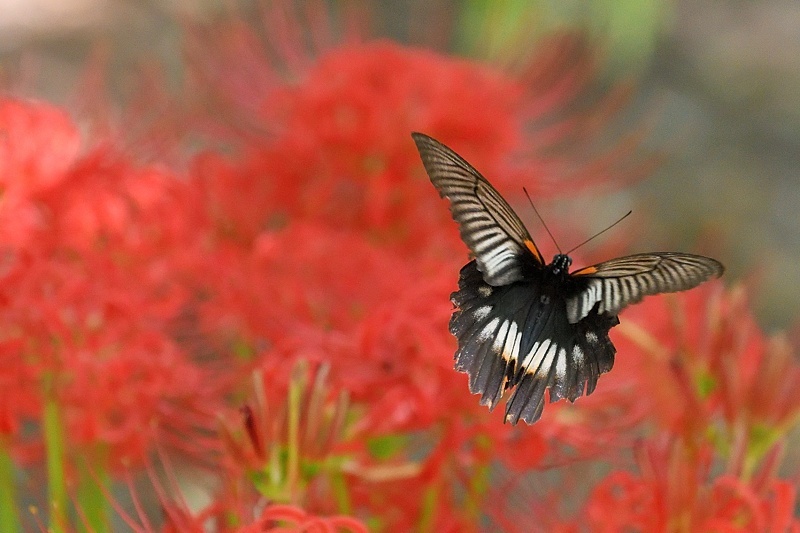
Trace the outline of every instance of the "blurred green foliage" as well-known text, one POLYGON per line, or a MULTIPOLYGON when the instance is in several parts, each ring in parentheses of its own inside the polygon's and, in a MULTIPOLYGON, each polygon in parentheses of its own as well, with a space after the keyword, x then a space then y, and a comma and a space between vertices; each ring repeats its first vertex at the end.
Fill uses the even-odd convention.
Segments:
POLYGON ((670 4, 663 0, 509 0, 498 2, 487 0, 465 0, 457 31, 459 49, 470 55, 487 58, 502 62, 513 62, 516 54, 524 54, 543 36, 560 29, 581 28, 605 47, 605 54, 608 58, 608 66, 613 70, 638 70, 648 65, 653 55, 659 34, 668 22, 671 12, 670 4))

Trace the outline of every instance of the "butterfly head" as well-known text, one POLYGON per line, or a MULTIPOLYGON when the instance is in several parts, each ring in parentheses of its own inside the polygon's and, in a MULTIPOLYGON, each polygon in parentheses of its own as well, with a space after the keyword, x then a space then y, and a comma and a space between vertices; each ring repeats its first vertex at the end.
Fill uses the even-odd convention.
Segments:
POLYGON ((564 275, 568 274, 572 262, 571 258, 567 255, 563 254, 556 254, 550 266, 550 268, 553 274, 558 275, 564 275))

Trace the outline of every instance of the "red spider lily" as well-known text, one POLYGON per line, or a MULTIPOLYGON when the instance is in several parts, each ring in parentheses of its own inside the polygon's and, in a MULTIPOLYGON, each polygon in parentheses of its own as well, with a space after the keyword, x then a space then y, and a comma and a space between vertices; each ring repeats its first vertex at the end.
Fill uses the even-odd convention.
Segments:
POLYGON ((740 287, 724 294, 718 285, 710 285, 672 299, 653 299, 631 311, 631 321, 619 329, 633 346, 623 339, 619 344, 638 357, 629 363, 641 381, 639 393, 651 411, 650 420, 658 422, 661 427, 692 442, 709 438, 728 454, 728 471, 735 475, 751 473, 763 456, 796 422, 800 414, 800 401, 791 389, 800 376, 800 369, 786 340, 781 337, 767 339, 756 325, 747 307, 744 292, 740 287), (636 324, 645 315, 649 323, 646 330, 636 324))
POLYGON ((388 237, 419 240, 426 238, 422 228, 438 226, 446 220, 446 210, 436 209, 437 202, 420 170, 413 147, 401 133, 433 123, 428 129, 451 132, 471 132, 466 142, 479 153, 478 160, 488 165, 490 159, 479 154, 508 154, 510 142, 498 133, 515 131, 508 122, 515 119, 508 96, 517 91, 512 82, 476 65, 443 60, 439 56, 383 43, 333 51, 318 62, 300 87, 285 86, 264 95, 264 126, 277 128, 277 135, 247 146, 244 160, 235 168, 210 156, 201 161, 200 173, 212 188, 223 192, 212 206, 226 224, 240 230, 262 227, 287 216, 376 232, 388 237), (480 109, 494 120, 482 133, 442 123, 449 117, 456 121, 464 108, 480 109), (416 220, 418 225, 399 224, 406 220, 416 220), (438 76, 439 83, 423 83, 438 76), (397 107, 414 103, 402 112, 397 107), (502 104, 510 109, 492 109, 502 104), (503 100, 493 97, 503 93, 503 100), (237 190, 227 186, 236 183, 237 190))
POLYGON ((501 485, 492 493, 496 505, 488 510, 487 515, 505 531, 555 531, 576 533, 584 530, 606 532, 631 531, 727 531, 800 531, 800 521, 793 515, 797 489, 790 481, 773 478, 765 483, 755 483, 729 475, 713 473, 714 451, 708 444, 691 450, 678 441, 668 437, 640 443, 634 447, 638 467, 636 471, 615 470, 600 479, 589 468, 580 472, 568 473, 555 487, 540 474, 536 477, 539 486, 536 491, 518 482, 501 485), (588 490, 588 496, 577 513, 570 510, 588 490))
POLYGON ((586 519, 594 531, 617 531, 631 528, 642 531, 800 531, 800 521, 794 517, 793 503, 796 497, 796 488, 788 482, 775 480, 760 488, 732 476, 710 476, 711 451, 707 446, 695 451, 689 451, 674 445, 644 447, 641 451, 640 474, 636 475, 625 472, 612 473, 594 489, 585 509, 586 519))
MULTIPOLYGON (((273 337, 300 323, 328 328, 350 328, 364 318, 367 311, 379 303, 390 301, 402 287, 411 283, 417 270, 424 268, 387 248, 375 245, 356 232, 335 230, 323 225, 294 223, 281 230, 262 233, 251 249, 238 250, 222 246, 216 262, 220 277, 211 277, 213 298, 208 306, 215 321, 227 322, 226 318, 218 314, 226 309, 241 316, 238 320, 245 331, 260 331, 261 335, 273 337), (237 267, 237 275, 224 278, 221 274, 237 267)), ((440 306, 447 309, 446 301, 440 306)))
MULTIPOLYGON (((354 401, 370 406, 361 422, 377 432, 428 428, 440 421, 450 427, 452 416, 474 418, 473 429, 501 442, 524 442, 523 432, 502 425, 500 416, 482 430, 485 411, 466 390, 464 376, 452 372, 453 341, 446 328, 449 311, 447 299, 451 286, 450 276, 432 272, 423 261, 412 261, 380 247, 368 244, 354 234, 315 226, 291 225, 283 230, 261 238, 247 267, 253 274, 244 277, 254 281, 235 286, 236 278, 219 278, 223 286, 206 305, 207 330, 218 324, 234 325, 252 347, 258 338, 273 344, 264 355, 264 367, 283 367, 284 380, 297 359, 333 363, 332 374, 340 384, 350 390, 354 401)), ((555 417, 548 434, 589 450, 591 443, 585 430, 579 431, 574 413, 572 417, 555 417)), ((596 412, 597 429, 592 438, 619 432, 625 413, 618 409, 602 417, 596 412)), ((514 458, 512 462, 533 461, 537 453, 528 453, 514 458)), ((223 269, 231 272, 231 264, 219 261, 223 269)), ((546 434, 535 438, 547 440, 546 434)))
POLYGON ((206 370, 196 365, 170 337, 170 322, 189 298, 187 288, 175 282, 187 264, 177 243, 190 235, 192 209, 184 194, 176 177, 162 170, 138 168, 108 147, 100 147, 78 156, 77 131, 59 112, 42 105, 6 100, 0 106, 5 118, 6 188, 11 202, 0 205, 3 220, 13 220, 21 210, 34 222, 22 231, 12 225, 8 238, 0 242, 6 258, 0 290, 4 370, 13 402, 3 402, 5 428, 13 428, 24 417, 38 417, 29 406, 41 404, 24 398, 42 395, 47 381, 49 390, 62 404, 66 434, 74 446, 103 445, 113 464, 143 455, 153 440, 155 427, 164 420, 185 447, 182 435, 192 433, 211 408, 220 390, 204 384, 206 370), (10 404, 20 407, 18 412, 10 413, 10 404))
POLYGON ((3 201, 0 207, 0 237, 5 246, 19 246, 28 241, 41 222, 41 215, 29 201, 30 197, 51 187, 61 180, 77 157, 80 146, 80 137, 77 129, 62 110, 44 103, 28 103, 3 97, 0 101, 0 183, 3 193, 3 201))
POLYGON ((3 98, 0 102, 0 177, 5 194, 17 194, 25 196, 45 189, 61 181, 77 157, 81 144, 78 130, 64 111, 49 104, 37 102, 25 102, 18 100, 3 98))
MULTIPOLYGON (((347 516, 314 514, 298 506, 270 501, 247 487, 248 483, 241 479, 227 486, 226 490, 219 499, 200 509, 193 508, 184 493, 176 471, 166 455, 159 453, 162 465, 157 469, 152 462, 146 461, 147 482, 136 482, 126 473, 124 480, 130 496, 129 509, 114 495, 104 488, 104 495, 120 521, 137 533, 203 532, 211 529, 224 533, 236 533, 274 531, 308 531, 352 533, 367 532, 365 526, 357 519, 347 516), (157 522, 148 516, 146 503, 142 496, 143 487, 147 487, 147 499, 157 501, 163 518, 157 522)), ((84 510, 78 508, 78 514, 82 515, 84 510)))
MULTIPOLYGON (((31 265, 26 263, 23 252, 35 239, 43 223, 42 216, 31 198, 61 181, 77 156, 80 140, 77 130, 64 112, 50 105, 2 99, 0 103, 0 162, 2 176, 3 200, 0 206, 0 238, 2 238, 3 268, 2 312, 7 317, 2 326, 3 332, 0 372, 4 392, 2 396, 3 434, 16 436, 21 422, 37 418, 41 406, 40 391, 40 374, 46 370, 39 359, 26 356, 27 341, 22 327, 15 318, 15 312, 10 309, 20 302, 20 294, 25 292, 23 276, 31 265)), ((39 314, 32 302, 25 302, 24 308, 39 314)))
MULTIPOLYGON (((266 47, 256 37, 258 30, 236 20, 196 31, 189 55, 203 109, 191 107, 193 123, 224 156, 210 149, 196 158, 185 181, 158 165, 143 167, 109 143, 80 151, 79 135, 64 114, 46 106, 14 102, 0 106, 0 149, 7 152, 0 232, 0 381, 12 394, 0 396, 0 430, 16 440, 47 402, 58 403, 69 450, 115 465, 139 465, 158 443, 214 464, 218 489, 205 487, 214 500, 199 511, 189 508, 167 464, 168 489, 152 479, 167 531, 365 530, 349 513, 382 530, 477 531, 488 519, 507 530, 605 528, 672 529, 791 528, 795 493, 777 474, 786 433, 797 421, 798 405, 790 390, 799 369, 785 340, 766 340, 754 323, 739 292, 724 293, 718 285, 673 298, 651 299, 622 315, 623 326, 612 332, 620 352, 616 366, 591 397, 551 405, 535 427, 505 425, 499 412, 490 413, 468 392, 466 376, 453 371, 448 298, 466 254, 448 214, 422 170, 408 131, 425 130, 457 148, 506 192, 523 184, 542 194, 612 183, 633 178, 643 167, 631 164, 640 129, 603 153, 593 142, 621 106, 620 91, 601 101, 581 100, 596 68, 585 42, 573 36, 557 35, 516 72, 384 41, 364 42, 348 31, 342 39, 318 35, 332 26, 312 5, 313 31, 296 31, 289 3, 277 1, 265 19, 266 47), (261 376, 239 419, 223 401, 223 392, 239 408, 242 368, 261 376), (559 478, 557 467, 565 474, 529 501, 517 490, 528 476, 559 478), (646 439, 636 470, 624 471, 636 439, 646 439), (213 413, 225 421, 219 439, 207 425, 213 413), (597 482, 600 469, 613 473, 597 482), (724 476, 712 470, 724 461, 724 476)), ((123 518, 135 531, 155 530, 137 502, 137 518, 123 518)))
POLYGON ((288 382, 284 383, 267 374, 255 373, 253 401, 241 409, 243 430, 233 428, 230 422, 223 423, 223 433, 233 467, 238 473, 245 472, 252 478, 257 478, 256 487, 269 500, 287 503, 300 503, 312 480, 303 474, 327 474, 326 470, 340 468, 344 457, 337 458, 343 449, 344 434, 349 432, 348 393, 342 389, 336 396, 327 384, 329 365, 322 365, 310 372, 306 363, 298 363, 292 370, 292 375, 288 382), (277 392, 285 384, 288 388, 277 392))
MULTIPOLYGON (((555 159, 524 158, 530 169, 522 173, 513 156, 535 145, 539 148, 560 140, 581 121, 563 121, 538 137, 525 135, 525 125, 552 112, 577 96, 593 68, 577 39, 563 38, 547 44, 561 52, 564 68, 554 74, 555 57, 540 57, 519 77, 484 66, 386 42, 327 46, 317 59, 287 62, 286 71, 269 61, 269 53, 258 53, 253 32, 241 23, 216 26, 214 49, 200 51, 200 42, 193 43, 194 66, 206 89, 219 97, 233 117, 247 112, 250 130, 232 132, 241 153, 227 160, 209 154, 198 160, 195 173, 223 244, 219 261, 221 286, 212 288, 207 323, 226 324, 234 343, 263 341, 274 346, 270 357, 290 360, 298 356, 333 357, 342 365, 341 375, 359 390, 380 392, 385 409, 376 409, 383 424, 394 423, 392 413, 402 408, 410 421, 422 407, 448 412, 449 378, 439 377, 450 364, 437 349, 449 343, 422 318, 427 313, 445 320, 447 315, 428 301, 436 295, 428 292, 405 308, 421 276, 400 266, 424 256, 441 260, 461 248, 449 218, 424 176, 412 146, 404 136, 412 129, 428 130, 467 151, 479 167, 501 182, 541 186, 545 175, 562 174, 555 159), (365 337, 355 354, 366 353, 349 364, 346 344, 354 329, 336 327, 352 311, 370 315, 357 332, 365 337), (327 228, 304 233, 265 231, 288 223, 293 227, 300 221, 327 228), (255 275, 253 260, 264 247, 274 259, 255 275), (330 226, 356 232, 345 240, 331 240, 330 226), (240 284, 221 274, 243 269, 254 274, 242 276, 240 284), (385 390, 397 371, 404 388, 385 390), (435 356, 431 373, 430 364, 413 358, 417 354, 435 356), (209 75, 211 64, 225 69, 227 76, 209 75), (394 323, 400 332, 394 340, 386 330, 394 323), (382 371, 369 370, 377 354, 382 371), (253 72, 263 73, 246 85, 243 80, 253 72), (366 242, 376 243, 368 256, 363 253, 366 242), (400 357, 397 340, 411 357, 400 357), (330 355, 337 342, 342 356, 330 355), (304 250, 321 252, 301 257, 304 250)), ((280 57, 297 58, 288 33, 270 33, 280 57)), ((608 167, 601 165, 578 172, 584 185, 604 174, 608 167)), ((436 292, 446 296, 453 284, 438 277, 436 292)))
POLYGON ((610 475, 594 489, 583 511, 592 529, 614 531, 629 529, 648 531, 672 530, 765 531, 796 530, 800 525, 792 516, 796 493, 791 484, 776 477, 784 438, 800 412, 797 398, 790 391, 800 369, 785 340, 779 337, 768 341, 754 324, 741 288, 726 293, 714 284, 671 298, 652 298, 624 315, 618 347, 625 358, 625 366, 606 377, 606 383, 633 379, 627 390, 649 412, 641 421, 659 426, 660 439, 640 447, 639 475, 619 471, 610 475), (726 474, 712 475, 711 463, 724 461, 726 474))
POLYGON ((368 531, 366 527, 358 521, 352 518, 343 516, 321 517, 310 515, 302 510, 291 506, 272 505, 267 507, 261 517, 260 523, 239 530, 243 532, 256 532, 264 531, 278 533, 297 531, 303 531, 311 533, 336 533, 341 532, 364 533, 368 531))
POLYGON ((227 467, 229 471, 215 514, 223 518, 225 513, 246 508, 248 499, 254 511, 263 506, 259 517, 244 519, 252 525, 241 527, 238 531, 279 531, 299 529, 305 531, 366 531, 358 520, 343 516, 321 517, 336 512, 336 506, 348 508, 350 504, 349 489, 342 481, 353 474, 370 469, 369 465, 354 465, 367 458, 358 445, 358 438, 349 427, 352 417, 348 411, 348 394, 342 390, 335 397, 328 384, 329 365, 322 365, 310 371, 308 365, 301 363, 293 368, 282 398, 275 392, 285 384, 266 373, 254 374, 254 391, 250 403, 243 408, 243 430, 238 430, 228 422, 223 423, 223 436, 228 452, 227 467), (251 482, 241 483, 246 478, 251 482))
MULTIPOLYGON (((542 44, 542 54, 531 60, 521 74, 510 74, 482 65, 382 41, 341 45, 327 43, 311 54, 281 28, 278 17, 265 19, 269 44, 260 44, 256 30, 236 21, 195 30, 196 36, 214 34, 211 48, 200 39, 192 42, 190 62, 202 84, 192 91, 209 93, 240 129, 231 132, 232 142, 242 150, 234 163, 210 154, 199 160, 197 172, 212 194, 210 208, 224 228, 249 242, 259 229, 289 217, 366 230, 380 237, 413 244, 415 250, 431 238, 428 228, 447 227, 447 211, 441 209, 419 165, 412 145, 404 136, 412 130, 428 132, 460 150, 499 186, 524 183, 532 190, 553 190, 556 177, 561 190, 569 178, 570 190, 601 180, 605 185, 636 176, 642 167, 610 170, 629 161, 634 145, 624 142, 603 157, 584 146, 580 153, 593 155, 587 163, 563 154, 559 146, 575 145, 610 119, 609 109, 619 109, 620 100, 612 97, 609 108, 599 105, 565 117, 558 114, 583 92, 595 69, 585 42, 572 36, 562 36, 542 44), (531 123, 550 123, 548 127, 530 128, 531 123), (272 58, 288 58, 286 65, 272 58)), ((273 3, 289 10, 287 2, 273 3)))
POLYGON ((613 408, 597 407, 594 416, 556 406, 552 424, 524 430, 503 425, 497 413, 492 419, 467 391, 465 378, 452 371, 453 341, 447 332, 448 296, 464 251, 446 211, 426 179, 407 135, 410 130, 428 131, 468 154, 473 162, 502 187, 523 183, 538 191, 552 190, 552 176, 573 177, 572 186, 585 186, 600 179, 608 183, 608 171, 633 148, 629 143, 588 165, 564 156, 558 144, 574 144, 581 131, 593 131, 610 117, 601 105, 595 113, 557 118, 559 108, 577 97, 591 75, 592 65, 579 40, 563 36, 547 44, 549 50, 517 75, 388 42, 323 46, 317 57, 293 52, 290 33, 269 32, 275 49, 259 50, 253 29, 236 22, 215 27, 213 49, 196 40, 191 51, 200 88, 217 101, 229 123, 216 129, 240 151, 226 158, 209 152, 197 159, 193 173, 215 227, 216 247, 207 266, 212 275, 202 313, 203 327, 231 350, 258 358, 277 391, 282 391, 297 360, 331 363, 331 379, 347 390, 362 415, 357 425, 362 434, 376 436, 411 431, 425 432, 426 445, 431 447, 416 478, 382 483, 377 495, 369 483, 351 482, 357 501, 385 515, 396 528, 434 519, 437 526, 464 522, 487 503, 481 477, 472 474, 496 458, 518 473, 544 462, 569 460, 553 444, 576 448, 588 458, 635 426, 643 412, 629 394, 618 393, 613 408), (453 485, 469 487, 470 512, 451 513, 458 501, 444 496, 453 485), (430 508, 410 493, 415 482, 442 496, 430 508), (550 127, 526 134, 530 122, 552 118, 550 127), (272 51, 288 60, 284 65, 273 61, 272 51), (384 499, 396 491, 405 498, 384 499))
MULTIPOLYGON (((475 471, 496 460, 517 473, 541 465, 544 460, 567 461, 571 454, 556 454, 552 443, 576 447, 583 456, 591 456, 610 445, 622 443, 621 427, 634 423, 626 416, 625 407, 632 404, 630 395, 612 405, 595 408, 584 415, 579 403, 570 416, 561 415, 564 404, 555 405, 549 422, 528 428, 504 425, 501 418, 486 412, 467 391, 464 376, 452 371, 452 339, 447 331, 449 279, 441 274, 413 274, 427 269, 421 261, 412 261, 364 241, 351 232, 335 231, 319 226, 292 224, 257 241, 254 282, 233 291, 228 279, 225 285, 228 302, 208 301, 208 330, 215 324, 246 324, 253 338, 274 338, 273 345, 260 356, 260 365, 268 377, 267 396, 274 403, 284 395, 296 361, 331 364, 331 379, 349 392, 357 417, 353 429, 364 438, 384 438, 410 431, 428 433, 421 440, 434 449, 420 462, 420 471, 409 477, 375 479, 375 470, 365 465, 350 473, 348 485, 354 499, 400 528, 433 515, 446 523, 445 516, 463 525, 475 517, 454 511, 461 506, 454 497, 443 497, 450 485, 474 486, 473 511, 488 503, 484 489, 477 488, 478 478, 490 479, 488 473, 475 477, 475 471), (427 509, 411 487, 427 487, 440 496, 433 510, 427 509)), ((400 447, 398 457, 411 459, 414 450, 400 447)))

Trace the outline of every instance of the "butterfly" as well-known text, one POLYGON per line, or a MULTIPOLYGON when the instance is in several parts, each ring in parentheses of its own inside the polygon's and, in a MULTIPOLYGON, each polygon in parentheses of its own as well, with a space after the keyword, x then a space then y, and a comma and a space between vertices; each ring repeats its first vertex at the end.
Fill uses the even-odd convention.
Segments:
POLYGON ((449 200, 451 213, 459 227, 461 237, 474 258, 461 269, 457 289, 450 297, 455 309, 449 324, 450 332, 457 338, 458 346, 455 356, 455 369, 468 374, 470 392, 481 395, 480 403, 492 410, 507 390, 514 389, 506 403, 505 420, 515 425, 521 419, 530 424, 538 420, 543 412, 546 389, 551 403, 564 398, 572 401, 595 390, 599 376, 611 370, 616 350, 609 337, 609 330, 619 323, 618 312, 648 295, 687 290, 723 273, 724 268, 718 261, 704 256, 672 252, 645 253, 621 257, 570 272, 571 258, 559 252, 548 265, 523 223, 505 200, 477 170, 447 146, 424 134, 411 133, 431 181, 441 196, 449 200))

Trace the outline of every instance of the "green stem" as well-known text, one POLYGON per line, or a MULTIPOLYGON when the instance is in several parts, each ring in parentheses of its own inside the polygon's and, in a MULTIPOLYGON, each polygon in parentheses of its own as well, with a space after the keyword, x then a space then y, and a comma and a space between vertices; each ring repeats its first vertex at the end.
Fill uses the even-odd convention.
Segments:
POLYGON ((346 481, 344 475, 340 472, 333 472, 330 477, 333 495, 337 505, 338 513, 344 515, 352 515, 352 506, 346 481))
POLYGON ((10 448, 7 437, 0 437, 0 531, 21 531, 21 526, 17 512, 17 501, 15 479, 15 472, 14 463, 10 453, 10 448))
POLYGON ((420 514, 419 529, 418 529, 420 533, 425 533, 434 531, 434 528, 436 516, 436 505, 438 498, 438 489, 436 484, 430 484, 425 490, 423 494, 422 506, 420 514))
POLYGON ((299 436, 300 414, 300 403, 303 384, 301 380, 297 379, 292 379, 290 383, 289 394, 287 458, 287 477, 289 492, 292 503, 296 503, 298 498, 299 478, 299 436))
POLYGON ((48 479, 48 503, 50 515, 48 530, 53 533, 65 533, 67 524, 68 504, 65 475, 63 429, 60 408, 51 391, 50 387, 46 385, 45 390, 44 421, 43 419, 48 479))
POLYGON ((81 456, 79 462, 79 469, 80 481, 77 494, 77 500, 86 523, 82 528, 83 531, 94 533, 104 533, 110 531, 108 504, 104 487, 108 487, 108 476, 104 458, 102 453, 92 453, 81 456))
POLYGON ((489 478, 490 470, 487 464, 476 466, 474 473, 471 478, 468 489, 467 498, 465 505, 465 511, 468 518, 476 523, 479 520, 481 505, 489 485, 489 478))

